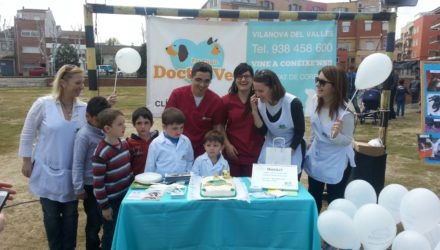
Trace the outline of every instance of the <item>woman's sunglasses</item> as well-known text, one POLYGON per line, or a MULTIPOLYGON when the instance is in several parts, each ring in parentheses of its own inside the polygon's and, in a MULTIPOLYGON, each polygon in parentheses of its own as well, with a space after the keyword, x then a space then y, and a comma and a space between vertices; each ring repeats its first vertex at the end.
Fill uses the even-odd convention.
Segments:
POLYGON ((332 82, 322 79, 318 77, 315 77, 315 82, 320 83, 318 84, 322 87, 326 85, 328 83, 332 84, 332 82))

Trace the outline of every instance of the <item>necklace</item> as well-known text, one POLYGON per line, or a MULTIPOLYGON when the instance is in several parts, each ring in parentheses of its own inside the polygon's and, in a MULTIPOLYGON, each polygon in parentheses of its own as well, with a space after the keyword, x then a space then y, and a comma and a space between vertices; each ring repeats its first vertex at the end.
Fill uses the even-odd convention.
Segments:
POLYGON ((63 113, 69 117, 69 119, 72 115, 73 105, 73 102, 72 104, 68 106, 66 105, 61 101, 60 102, 62 107, 63 113))

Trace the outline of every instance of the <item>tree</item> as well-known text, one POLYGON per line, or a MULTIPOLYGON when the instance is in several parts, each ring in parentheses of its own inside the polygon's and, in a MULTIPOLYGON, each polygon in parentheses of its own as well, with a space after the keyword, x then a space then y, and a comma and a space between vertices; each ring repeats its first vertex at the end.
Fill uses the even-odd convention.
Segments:
POLYGON ((57 53, 55 57, 55 63, 56 71, 64 65, 67 64, 71 64, 79 66, 79 60, 78 55, 76 49, 72 46, 68 44, 61 44, 57 51, 57 53))
POLYGON ((108 45, 112 46, 117 45, 121 44, 120 43, 118 39, 113 37, 114 38, 110 38, 106 40, 105 44, 108 45))
POLYGON ((147 71, 146 72, 147 68, 146 61, 147 61, 146 54, 147 50, 146 47, 146 43, 143 43, 141 46, 139 53, 140 53, 141 59, 141 65, 137 72, 137 74, 139 78, 143 78, 146 77, 147 71))

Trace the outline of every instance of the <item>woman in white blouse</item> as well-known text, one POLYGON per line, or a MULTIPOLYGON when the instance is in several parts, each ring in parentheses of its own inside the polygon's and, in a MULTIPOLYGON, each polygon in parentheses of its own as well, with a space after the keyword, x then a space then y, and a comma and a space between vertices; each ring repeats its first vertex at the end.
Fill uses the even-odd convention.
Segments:
POLYGON ((84 87, 84 78, 83 71, 75 65, 63 65, 54 78, 52 95, 41 97, 34 102, 26 117, 20 140, 19 154, 23 159, 22 170, 23 176, 30 177, 29 186, 31 193, 39 197, 44 216, 44 223, 50 249, 74 249, 76 245, 77 226, 78 222, 77 200, 72 185, 72 161, 74 140, 76 133, 85 123, 86 104, 78 99, 84 87), (33 146, 35 138, 37 143, 33 146))
POLYGON ((335 66, 326 66, 319 71, 319 76, 315 78, 317 92, 314 102, 313 108, 314 112, 311 117, 311 145, 307 153, 305 164, 305 170, 308 175, 309 191, 315 199, 319 212, 322 206, 322 196, 325 185, 327 187, 328 201, 329 203, 335 199, 343 197, 351 167, 355 167, 354 158, 354 152, 352 146, 352 141, 354 129, 354 115, 350 112, 344 112, 346 105, 347 82, 345 71, 335 66))

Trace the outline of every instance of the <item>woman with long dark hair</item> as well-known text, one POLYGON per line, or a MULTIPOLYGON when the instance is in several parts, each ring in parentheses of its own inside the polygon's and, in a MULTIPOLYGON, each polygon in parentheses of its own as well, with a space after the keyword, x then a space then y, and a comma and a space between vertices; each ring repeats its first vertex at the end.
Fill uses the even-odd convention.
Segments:
POLYGON ((306 173, 308 174, 309 190, 316 202, 319 212, 322 206, 322 196, 325 186, 327 186, 328 202, 343 197, 348 178, 350 173, 351 167, 355 167, 352 143, 354 128, 354 115, 349 111, 345 112, 347 87, 346 82, 346 72, 340 68, 333 66, 325 66, 319 72, 319 76, 315 79, 317 91, 313 108, 314 112, 311 117, 311 145, 307 153, 305 168, 306 173))
POLYGON ((230 165, 231 176, 251 176, 252 172, 252 164, 256 163, 264 140, 263 136, 259 134, 254 124, 250 102, 250 98, 254 93, 252 85, 252 81, 254 73, 252 67, 246 63, 241 63, 234 69, 234 79, 229 90, 228 94, 222 97, 225 110, 225 129, 226 133, 225 148, 225 157, 230 165))
POLYGON ((265 140, 258 162, 261 163, 266 163, 266 151, 268 147, 273 147, 275 137, 280 137, 284 139, 281 145, 275 145, 285 148, 291 147, 292 152, 290 165, 297 165, 299 179, 305 152, 305 142, 303 138, 305 131, 305 126, 303 108, 301 101, 295 96, 286 92, 278 77, 273 71, 265 69, 266 70, 260 70, 255 73, 253 86, 255 90, 255 95, 251 97, 252 111, 256 127, 259 128, 260 132, 265 135, 265 140))

